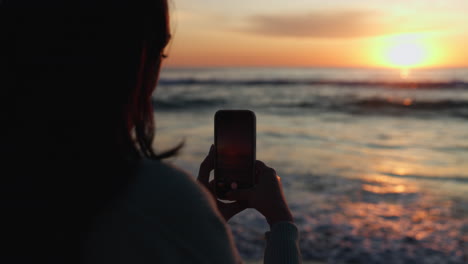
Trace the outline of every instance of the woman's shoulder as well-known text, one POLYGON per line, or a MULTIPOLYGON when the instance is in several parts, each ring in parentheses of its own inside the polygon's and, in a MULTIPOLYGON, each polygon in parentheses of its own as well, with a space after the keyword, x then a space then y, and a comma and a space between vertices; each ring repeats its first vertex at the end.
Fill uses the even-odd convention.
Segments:
POLYGON ((155 228, 155 224, 159 224, 158 233, 185 251, 189 256, 190 262, 199 263, 233 263, 239 259, 234 247, 231 235, 222 217, 216 207, 215 200, 205 187, 198 183, 194 177, 181 169, 161 161, 151 161, 145 160, 136 176, 141 179, 137 180, 136 190, 144 196, 138 198, 138 203, 131 207, 145 207, 138 211, 145 214, 145 222, 149 223, 149 229, 155 228))
POLYGON ((194 176, 175 166, 165 162, 156 160, 142 160, 134 176, 134 180, 129 187, 128 194, 128 201, 133 209, 143 211, 146 215, 152 212, 165 212, 164 215, 157 215, 161 221, 173 221, 178 215, 184 218, 188 215, 197 216, 202 214, 204 219, 208 216, 219 217, 214 200, 205 188, 197 182, 194 176))
POLYGON ((98 218, 96 228, 89 237, 87 249, 87 257, 90 263, 99 263, 95 260, 108 258, 110 254, 117 263, 124 263, 128 260, 135 258, 147 258, 145 260, 135 261, 132 263, 149 263, 147 260, 161 260, 168 258, 174 263, 182 263, 190 259, 206 260, 207 251, 199 247, 215 241, 222 244, 224 242, 219 240, 226 239, 227 230, 219 213, 215 208, 214 200, 204 188, 196 182, 194 177, 180 169, 162 161, 144 160, 138 167, 131 182, 128 187, 127 193, 115 202, 112 208, 98 218), (187 255, 180 255, 183 250, 187 255))
POLYGON ((187 172, 176 166, 166 162, 159 160, 144 159, 139 162, 135 173, 135 177, 139 180, 143 180, 147 181, 156 182, 162 181, 168 184, 186 183, 190 185, 195 183, 193 177, 187 172))
POLYGON ((135 194, 143 195, 146 201, 156 200, 160 202, 173 203, 195 197, 207 198, 207 191, 198 183, 194 177, 187 172, 169 163, 157 160, 151 160, 145 159, 140 162, 129 190, 131 196, 135 191, 135 194))

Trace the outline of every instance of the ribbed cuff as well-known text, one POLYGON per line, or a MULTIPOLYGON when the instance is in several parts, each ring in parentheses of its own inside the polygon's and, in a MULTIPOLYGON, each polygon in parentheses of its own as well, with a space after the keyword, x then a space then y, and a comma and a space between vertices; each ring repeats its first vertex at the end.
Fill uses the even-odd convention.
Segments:
POLYGON ((294 223, 286 221, 282 221, 274 224, 271 229, 271 231, 265 233, 266 243, 264 258, 264 263, 271 264, 297 264, 301 263, 301 255, 298 242, 299 242, 299 233, 298 229, 294 223))
POLYGON ((299 238, 299 232, 297 227, 294 223, 287 221, 276 222, 271 228, 271 231, 266 232, 265 234, 265 238, 267 242, 272 239, 287 240, 297 241, 299 238))

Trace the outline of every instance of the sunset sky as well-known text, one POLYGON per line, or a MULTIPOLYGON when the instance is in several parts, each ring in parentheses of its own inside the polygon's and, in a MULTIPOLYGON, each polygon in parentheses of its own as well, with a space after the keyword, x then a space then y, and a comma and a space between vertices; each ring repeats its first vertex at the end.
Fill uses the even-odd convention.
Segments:
POLYGON ((167 51, 169 57, 165 63, 169 66, 311 66, 419 68, 424 67, 468 67, 468 0, 330 0, 324 1, 300 0, 170 0, 173 40, 167 51))

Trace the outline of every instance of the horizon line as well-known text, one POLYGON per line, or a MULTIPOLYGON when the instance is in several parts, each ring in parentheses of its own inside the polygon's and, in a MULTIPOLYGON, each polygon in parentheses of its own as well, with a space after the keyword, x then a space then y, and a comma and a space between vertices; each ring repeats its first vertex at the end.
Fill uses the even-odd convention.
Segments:
POLYGON ((329 66, 311 65, 307 65, 301 66, 297 65, 291 66, 293 65, 162 65, 161 69, 184 68, 188 69, 191 68, 289 68, 304 69, 308 68, 323 69, 371 69, 394 70, 438 70, 461 69, 468 69, 468 65, 460 66, 436 66, 410 67, 406 68, 402 67, 401 68, 397 67, 377 66, 329 66))

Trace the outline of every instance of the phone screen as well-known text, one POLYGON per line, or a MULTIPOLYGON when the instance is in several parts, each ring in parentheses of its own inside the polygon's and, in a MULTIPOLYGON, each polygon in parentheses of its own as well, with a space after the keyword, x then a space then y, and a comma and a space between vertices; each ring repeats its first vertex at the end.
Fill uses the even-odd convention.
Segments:
POLYGON ((254 177, 254 172, 256 136, 256 128, 255 115, 252 111, 244 110, 219 110, 215 116, 215 141, 216 153, 215 176, 215 187, 218 197, 222 198, 225 193, 230 190, 233 183, 240 189, 253 187, 255 182, 254 177))

